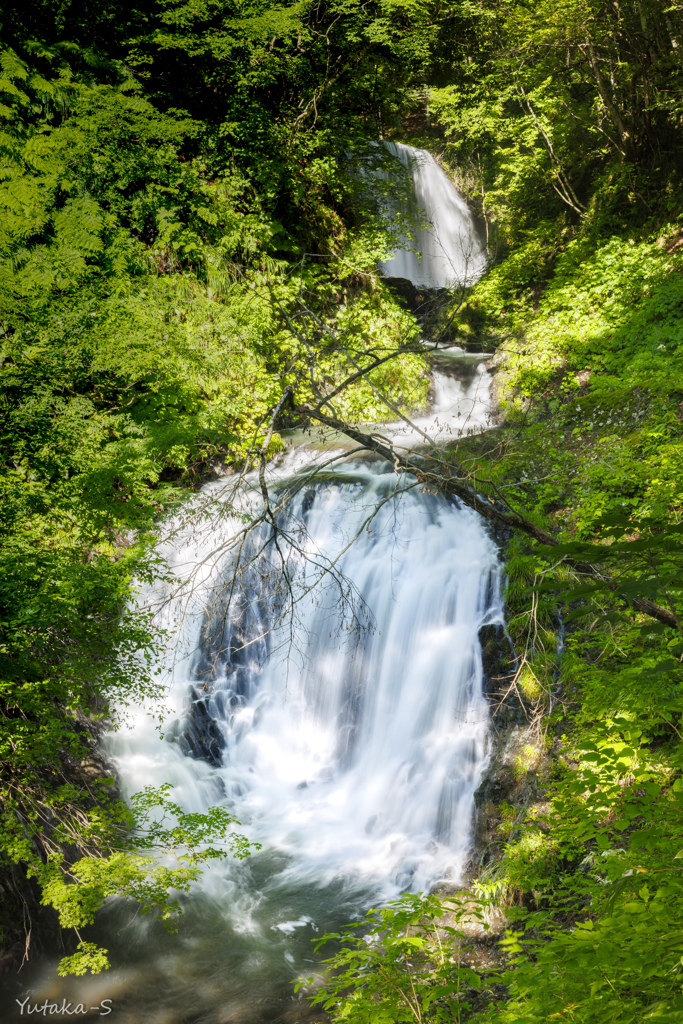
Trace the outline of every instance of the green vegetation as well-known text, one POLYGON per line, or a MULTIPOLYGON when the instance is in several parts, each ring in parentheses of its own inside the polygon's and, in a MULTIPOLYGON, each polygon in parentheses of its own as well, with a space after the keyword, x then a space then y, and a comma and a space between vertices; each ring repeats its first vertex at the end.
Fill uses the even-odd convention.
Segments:
MULTIPOLYGON (((99 730, 156 693, 153 665, 164 636, 131 603, 137 588, 160 573, 151 550, 159 524, 220 461, 243 467, 280 445, 267 420, 288 387, 300 408, 314 406, 359 365, 377 367, 334 397, 333 415, 351 422, 385 415, 378 391, 406 410, 425 403, 428 385, 415 319, 377 276, 376 265, 402 234, 402 222, 384 224, 382 176, 358 174, 357 158, 383 164, 376 138, 405 138, 438 152, 482 215, 494 260, 453 323, 460 339, 497 350, 496 389, 505 421, 486 438, 464 440, 451 456, 503 512, 518 512, 562 542, 545 549, 518 535, 509 542, 508 626, 520 658, 510 674, 534 734, 519 742, 494 846, 470 899, 502 905, 508 928, 497 965, 482 967, 450 924, 434 929, 438 900, 408 900, 378 918, 374 942, 350 941, 323 998, 338 1020, 443 1020, 621 1022, 681 1020, 683 802, 683 551, 683 385, 682 185, 680 175, 683 14, 649 0, 459 3, 334 0, 326 5, 188 0, 56 4, 4 4, 0 29, 0 334, 2 338, 0 569, 0 868, 23 865, 67 928, 81 928, 110 894, 128 895, 172 921, 179 909, 167 889, 186 889, 234 821, 217 810, 192 821, 162 793, 144 795, 131 813, 91 758, 99 730), (151 854, 175 849, 178 867, 162 870, 151 854), (668 611, 670 622, 642 612, 649 601, 668 611)), ((99 970, 106 955, 86 942, 63 964, 66 971, 99 970)))
POLYGON ((558 1019, 584 1022, 678 1020, 683 1009, 680 977, 682 921, 680 854, 683 847, 681 718, 683 710, 682 631, 628 613, 628 601, 638 597, 661 602, 681 621, 680 462, 683 446, 680 415, 681 284, 676 225, 668 222, 666 179, 661 226, 630 224, 622 235, 583 221, 556 253, 543 253, 554 269, 538 294, 512 293, 513 279, 502 263, 478 289, 481 305, 509 329, 497 386, 506 415, 505 458, 490 469, 509 498, 567 542, 544 552, 517 541, 510 563, 510 629, 525 658, 515 680, 548 750, 546 764, 531 770, 532 797, 491 875, 506 887, 510 930, 503 944, 509 960, 499 979, 508 984, 508 1002, 492 1005, 481 1019, 504 1022, 558 1019), (558 626, 566 630, 561 658, 556 654, 558 626), (587 574, 585 563, 601 568, 598 577, 587 574))
MULTIPOLYGON (((454 898, 445 901, 436 896, 405 896, 383 909, 368 914, 369 929, 358 924, 349 926, 345 932, 324 936, 317 944, 317 948, 332 940, 340 944, 340 951, 327 962, 330 969, 325 988, 317 991, 310 1001, 333 1013, 341 1007, 333 1019, 355 1024, 402 1024, 414 1021, 459 1022, 465 1019, 482 984, 479 974, 467 962, 473 946, 472 931, 488 929, 485 911, 476 900, 454 898)), ((299 989, 311 983, 309 979, 298 984, 299 989)))
MULTIPOLYGON (((146 614, 129 610, 137 588, 160 572, 150 549, 158 524, 218 461, 241 464, 264 443, 267 411, 289 383, 312 399, 317 381, 334 382, 348 373, 349 359, 409 346, 416 324, 377 279, 375 264, 390 243, 378 229, 377 204, 381 188, 339 171, 339 151, 377 132, 353 125, 347 78, 377 73, 377 59, 406 64, 380 10, 370 17, 359 7, 321 25, 314 9, 232 11, 228 5, 104 4, 92 10, 69 4, 9 4, 3 8, 0 92, 0 301, 1 369, 0 658, 1 864, 21 864, 40 882, 43 901, 58 908, 64 928, 81 927, 110 893, 137 894, 146 905, 167 906, 164 887, 186 888, 187 868, 164 875, 137 854, 126 812, 91 758, 99 730, 157 693, 152 665, 163 639, 146 614), (382 38, 346 66, 346 40, 372 28, 382 38), (323 62, 337 97, 323 123, 317 123, 323 62), (303 307, 318 319, 314 335, 291 333, 303 307)), ((408 350, 371 377, 407 408, 424 403, 427 391, 424 357, 408 350)), ((379 400, 362 379, 339 399, 341 414, 375 417, 379 400)), ((103 953, 82 948, 71 969, 101 968, 103 953)), ((197 839, 190 831, 177 850, 189 844, 198 865, 197 839)), ((227 823, 211 818, 211 836, 227 823)))
MULTIPOLYGON (((461 185, 484 216, 497 262, 469 295, 458 324, 460 338, 497 349, 495 387, 504 418, 502 426, 483 439, 462 441, 453 460, 507 513, 517 512, 562 541, 558 547, 541 547, 518 535, 508 544, 508 615, 518 658, 508 677, 528 715, 523 737, 513 749, 508 797, 494 811, 501 823, 471 893, 484 909, 496 904, 507 916, 506 935, 480 942, 480 954, 501 956, 481 969, 472 950, 464 964, 478 970, 481 990, 446 998, 451 1018, 505 1023, 679 1021, 683 1014, 682 966, 683 748, 683 613, 681 527, 683 285, 681 281, 680 81, 680 10, 648 4, 570 4, 485 4, 457 7, 461 27, 435 55, 434 76, 421 131, 423 143, 441 147, 461 185), (633 600, 659 603, 672 614, 668 625, 634 611, 633 600)), ((366 1006, 366 1020, 438 1019, 440 960, 432 951, 417 974, 408 955, 387 965, 385 952, 381 970, 338 975, 348 984, 345 993, 334 972, 346 970, 345 953, 332 958, 326 1004, 340 1021, 354 1018, 355 1004, 366 1006)), ((382 941, 388 950, 407 933, 402 909, 384 911, 382 941)), ((462 945, 452 944, 450 984, 455 984, 462 945)))

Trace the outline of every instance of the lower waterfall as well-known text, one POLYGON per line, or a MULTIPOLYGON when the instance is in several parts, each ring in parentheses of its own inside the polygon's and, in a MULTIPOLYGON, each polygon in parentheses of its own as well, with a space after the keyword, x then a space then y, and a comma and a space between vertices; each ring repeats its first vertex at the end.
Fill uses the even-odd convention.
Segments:
POLYGON ((280 562, 271 543, 246 576, 247 597, 223 605, 231 563, 221 567, 193 594, 194 607, 186 611, 185 644, 190 656, 172 667, 172 699, 180 713, 163 740, 154 740, 143 723, 131 734, 119 733, 114 744, 122 784, 130 791, 173 779, 188 810, 202 810, 220 794, 253 839, 288 859, 284 874, 318 885, 339 877, 373 884, 383 897, 461 876, 470 843, 474 796, 486 758, 487 707, 483 693, 478 631, 483 624, 502 621, 497 548, 473 512, 414 489, 394 496, 397 475, 385 465, 369 463, 341 467, 328 482, 303 489, 291 504, 283 530, 296 533, 298 550, 287 559, 297 604, 279 623, 271 608, 280 562), (320 567, 334 558, 357 536, 335 566, 341 577, 324 579, 306 593, 320 567), (381 500, 388 499, 369 524, 364 522, 381 500))
MULTIPOLYGON (((228 595, 235 562, 226 545, 261 498, 249 484, 233 496, 229 477, 206 485, 196 499, 197 515, 176 528, 159 552, 188 587, 172 601, 162 585, 144 597, 168 631, 168 654, 162 668, 165 693, 154 718, 143 708, 107 742, 123 795, 170 782, 173 799, 190 811, 225 804, 242 824, 242 831, 262 848, 243 861, 212 861, 192 894, 181 898, 185 912, 176 935, 117 900, 102 908, 88 937, 109 948, 115 969, 94 977, 56 979, 53 962, 39 962, 23 977, 37 1003, 47 997, 93 1006, 112 999, 118 1024, 296 1024, 320 1019, 292 989, 295 978, 320 976, 312 940, 353 920, 403 892, 459 885, 470 856, 475 792, 487 763, 487 712, 478 635, 482 625, 503 622, 500 555, 479 516, 371 459, 347 460, 325 470, 315 484, 305 481, 311 466, 342 454, 334 437, 322 451, 302 437, 268 470, 271 496, 300 487, 278 525, 293 594, 283 587, 279 554, 263 527, 244 559, 252 561, 231 601, 228 595)), ((445 438, 486 427, 490 381, 480 356, 455 350, 440 353, 431 415, 417 419, 421 429, 445 438)), ((381 427, 411 447, 421 439, 398 423, 381 427)))
POLYGON ((206 559, 204 578, 195 584, 190 606, 167 605, 163 613, 168 627, 177 629, 182 618, 183 639, 166 667, 173 718, 162 737, 143 713, 132 730, 114 735, 111 749, 126 793, 171 781, 174 798, 190 810, 226 803, 262 849, 241 863, 217 862, 204 873, 199 891, 188 899, 180 936, 169 938, 153 920, 129 925, 130 914, 117 904, 100 915, 100 925, 122 969, 121 1020, 129 1024, 158 1019, 140 1007, 156 1006, 165 1024, 184 1021, 291 1022, 307 1020, 305 1002, 291 1000, 291 981, 316 972, 311 940, 405 890, 420 891, 444 880, 457 884, 468 860, 476 790, 486 763, 487 716, 478 632, 482 625, 502 621, 499 552, 475 513, 416 487, 400 494, 406 483, 386 463, 344 463, 322 483, 302 488, 283 523, 300 550, 290 550, 288 563, 298 601, 294 616, 279 617, 270 574, 277 561, 270 544, 254 562, 244 586, 246 597, 225 608, 231 559, 221 559, 216 531, 203 525, 189 530, 167 553, 179 568, 206 559), (343 551, 336 566, 343 577, 323 579, 307 596, 306 586, 343 551))

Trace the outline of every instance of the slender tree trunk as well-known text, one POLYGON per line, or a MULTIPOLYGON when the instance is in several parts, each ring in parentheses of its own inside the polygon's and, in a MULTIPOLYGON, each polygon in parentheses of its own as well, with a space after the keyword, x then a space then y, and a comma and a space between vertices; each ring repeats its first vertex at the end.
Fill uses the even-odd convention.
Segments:
POLYGON ((601 73, 592 41, 588 39, 580 48, 584 53, 596 83, 599 94, 617 132, 620 140, 620 151, 624 157, 630 152, 632 145, 632 140, 619 110, 601 73))

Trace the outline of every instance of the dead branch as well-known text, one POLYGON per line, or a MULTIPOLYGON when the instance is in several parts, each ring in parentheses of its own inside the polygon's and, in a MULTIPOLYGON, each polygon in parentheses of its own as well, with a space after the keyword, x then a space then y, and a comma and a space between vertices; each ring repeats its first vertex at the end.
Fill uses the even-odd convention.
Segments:
MULTIPOLYGON (((492 499, 479 494, 474 486, 464 477, 449 474, 449 468, 445 466, 433 468, 426 465, 426 460, 418 454, 401 455, 388 439, 367 433, 352 425, 324 414, 316 407, 298 406, 297 411, 303 416, 313 419, 353 439, 357 444, 378 455, 394 465, 396 471, 400 469, 415 476, 429 488, 434 488, 449 496, 456 497, 488 521, 505 528, 524 533, 541 544, 556 547, 560 541, 519 513, 501 511, 492 499)), ((677 617, 669 610, 646 598, 632 598, 629 602, 634 609, 677 631, 680 625, 677 617)), ((600 570, 588 563, 565 556, 564 562, 580 572, 603 581, 619 596, 626 599, 619 591, 619 583, 610 584, 600 570)))

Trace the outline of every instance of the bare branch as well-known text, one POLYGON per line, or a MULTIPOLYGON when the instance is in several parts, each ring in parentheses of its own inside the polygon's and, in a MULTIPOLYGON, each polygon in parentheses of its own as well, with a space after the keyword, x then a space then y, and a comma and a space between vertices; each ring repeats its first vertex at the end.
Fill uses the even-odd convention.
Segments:
MULTIPOLYGON (((493 500, 479 494, 466 478, 448 475, 447 467, 437 471, 427 467, 419 455, 401 455, 386 437, 381 439, 377 434, 367 434, 356 427, 334 418, 326 416, 318 410, 302 406, 300 412, 348 436, 371 451, 381 456, 399 469, 414 475, 427 486, 456 497, 490 522, 506 528, 524 533, 545 546, 556 546, 560 543, 557 539, 517 512, 504 512, 497 508, 493 500)), ((633 608, 669 627, 678 630, 680 625, 676 616, 667 609, 646 598, 628 599, 633 608)), ((578 571, 604 581, 615 593, 619 594, 619 583, 611 584, 595 566, 566 556, 564 561, 578 571)))

